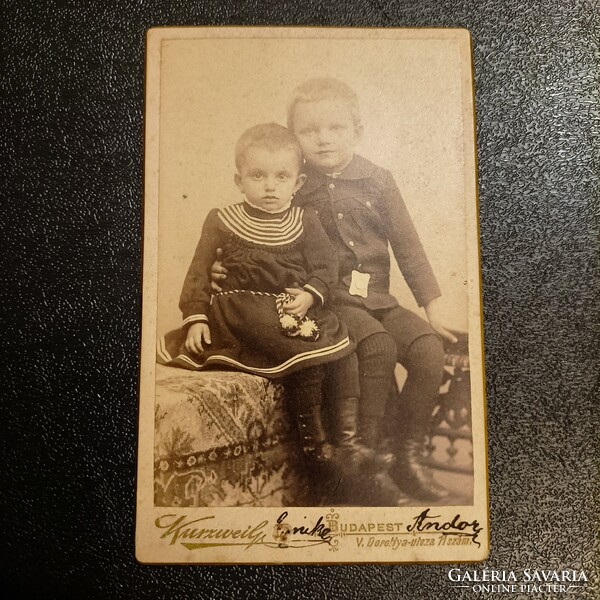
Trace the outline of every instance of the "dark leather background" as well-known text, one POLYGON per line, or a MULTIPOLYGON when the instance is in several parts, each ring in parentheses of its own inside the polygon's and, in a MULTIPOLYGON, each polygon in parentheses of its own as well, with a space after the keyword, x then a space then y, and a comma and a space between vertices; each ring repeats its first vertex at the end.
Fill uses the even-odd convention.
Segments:
POLYGON ((473 36, 477 103, 481 229, 485 317, 492 549, 487 567, 503 569, 542 568, 584 568, 592 580, 576 598, 598 598, 598 475, 599 437, 598 387, 599 207, 598 4, 592 0, 517 1, 513 0, 375 0, 279 2, 103 1, 43 2, 4 0, 0 18, 2 53, 1 218, 7 279, 1 291, 6 324, 3 328, 2 497, 3 596, 48 598, 337 598, 426 599, 474 597, 471 592, 448 589, 447 566, 214 567, 142 566, 133 559, 138 360, 141 289, 144 31, 156 25, 279 24, 358 26, 450 26, 470 28, 473 36))

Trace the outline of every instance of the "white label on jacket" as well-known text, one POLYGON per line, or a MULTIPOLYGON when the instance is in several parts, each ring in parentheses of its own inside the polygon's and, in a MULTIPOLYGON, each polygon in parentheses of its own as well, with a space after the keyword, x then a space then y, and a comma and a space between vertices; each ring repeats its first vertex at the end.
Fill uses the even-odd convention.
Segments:
POLYGON ((368 297, 368 287, 370 278, 370 274, 366 273, 362 273, 353 269, 351 284, 349 290, 349 294, 366 298, 368 297))

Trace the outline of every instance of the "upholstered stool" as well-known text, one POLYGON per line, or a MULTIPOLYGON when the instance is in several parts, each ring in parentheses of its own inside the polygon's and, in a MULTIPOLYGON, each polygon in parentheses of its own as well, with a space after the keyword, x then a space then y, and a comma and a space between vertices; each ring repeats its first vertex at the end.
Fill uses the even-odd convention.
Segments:
POLYGON ((296 432, 287 416, 282 386, 266 379, 237 372, 194 372, 157 365, 155 416, 155 506, 289 506, 310 504, 310 492, 296 432))

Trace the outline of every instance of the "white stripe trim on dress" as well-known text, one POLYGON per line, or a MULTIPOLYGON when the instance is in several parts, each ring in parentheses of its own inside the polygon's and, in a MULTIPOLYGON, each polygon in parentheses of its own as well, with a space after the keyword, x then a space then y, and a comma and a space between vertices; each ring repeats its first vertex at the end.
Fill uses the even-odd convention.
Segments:
POLYGON ((167 362, 169 362, 173 360, 171 356, 166 349, 164 336, 162 336, 158 339, 157 344, 157 351, 160 356, 167 362))
POLYGON ((312 292, 317 295, 320 299, 321 300, 321 304, 324 305, 325 301, 323 296, 317 289, 312 286, 308 284, 304 284, 304 288, 312 292))
POLYGON ((301 225, 302 209, 295 207, 280 219, 270 220, 253 219, 244 211, 243 207, 239 205, 235 205, 219 211, 219 215, 237 228, 252 235, 260 237, 275 238, 279 238, 290 235, 301 225))
POLYGON ((281 232, 281 228, 276 229, 280 235, 275 235, 263 228, 262 230, 253 230, 246 227, 242 224, 233 220, 230 216, 219 212, 219 216, 224 225, 231 231, 243 239, 254 243, 271 246, 284 245, 293 242, 303 233, 302 223, 294 223, 290 231, 281 232))
POLYGON ((228 205, 221 210, 234 211, 245 221, 249 223, 253 223, 259 226, 263 224, 272 228, 277 228, 281 226, 281 224, 296 218, 296 215, 302 214, 303 210, 301 207, 295 206, 285 210, 281 216, 277 216, 278 213, 269 218, 261 218, 252 216, 246 209, 244 203, 240 203, 232 205, 228 205))
POLYGON ((208 323, 208 316, 205 314, 197 314, 195 315, 191 315, 184 319, 183 321, 183 325, 186 325, 191 322, 203 322, 208 323))
POLYGON ((255 219, 249 216, 241 205, 232 205, 218 211, 218 215, 223 224, 235 234, 247 241, 263 245, 274 246, 289 244, 297 239, 303 233, 302 216, 302 209, 293 206, 288 213, 280 219, 268 220, 255 219))
POLYGON ((284 371, 299 363, 315 358, 327 356, 338 352, 349 346, 350 341, 347 336, 335 345, 319 349, 298 354, 277 366, 269 368, 263 368, 248 366, 228 357, 220 355, 212 355, 202 364, 197 363, 187 356, 182 354, 178 355, 175 360, 179 359, 192 365, 197 368, 207 365, 208 363, 218 361, 233 365, 247 372, 258 374, 276 374, 284 371))

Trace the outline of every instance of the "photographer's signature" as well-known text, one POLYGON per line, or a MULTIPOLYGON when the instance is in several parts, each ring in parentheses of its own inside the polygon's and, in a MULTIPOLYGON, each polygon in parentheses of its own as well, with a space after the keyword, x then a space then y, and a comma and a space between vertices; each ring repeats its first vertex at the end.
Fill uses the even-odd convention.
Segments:
POLYGON ((461 520, 461 515, 457 514, 451 521, 436 521, 442 515, 429 515, 430 508, 427 508, 414 518, 412 524, 407 525, 406 529, 410 532, 429 532, 434 531, 442 533, 442 535, 455 535, 459 536, 470 537, 473 543, 480 547, 480 543, 477 540, 479 534, 483 529, 477 520, 467 521, 461 520))

